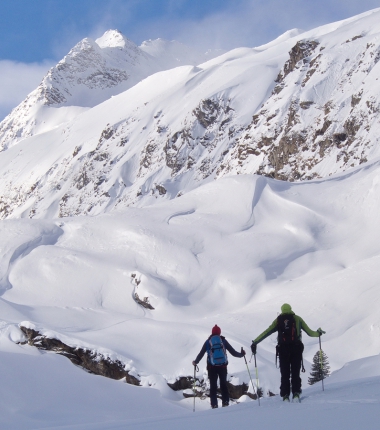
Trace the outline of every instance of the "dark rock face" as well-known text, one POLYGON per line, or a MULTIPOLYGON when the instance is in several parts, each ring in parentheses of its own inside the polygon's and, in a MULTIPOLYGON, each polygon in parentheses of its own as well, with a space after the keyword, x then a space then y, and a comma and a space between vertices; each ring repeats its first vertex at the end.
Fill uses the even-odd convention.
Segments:
MULTIPOLYGON (((231 140, 235 132, 233 128, 226 127, 232 120, 235 111, 230 106, 230 99, 226 99, 219 97, 201 100, 198 105, 192 112, 192 117, 187 126, 169 135, 164 148, 166 165, 172 170, 172 177, 194 168, 193 166, 197 164, 196 172, 200 177, 205 178, 209 176, 217 167, 211 157, 206 156, 202 159, 202 154, 211 154, 216 150, 218 143, 224 139, 227 134, 231 140)), ((226 153, 223 154, 220 160, 221 161, 226 153)))
MULTIPOLYGON (((279 173, 286 165, 291 164, 290 159, 292 155, 296 154, 301 146, 305 143, 305 139, 302 134, 292 133, 294 134, 287 135, 285 134, 280 140, 278 146, 274 146, 268 156, 268 159, 274 169, 273 176, 275 178, 284 180, 288 179, 279 173)), ((297 179, 297 175, 294 170, 293 176, 297 179)))
POLYGON ((113 361, 99 354, 94 351, 81 348, 76 348, 65 344, 57 339, 49 338, 40 334, 38 331, 21 326, 19 327, 26 336, 28 340, 28 344, 42 350, 53 351, 68 358, 72 363, 85 369, 91 373, 118 380, 124 378, 125 378, 127 383, 134 385, 140 385, 140 381, 135 377, 129 374, 129 371, 125 370, 125 366, 119 360, 113 361))
POLYGON ((199 123, 206 129, 213 124, 216 120, 219 114, 220 110, 220 105, 215 101, 210 99, 206 99, 201 101, 200 105, 193 111, 194 116, 198 119, 199 123))
POLYGON ((294 71, 298 63, 302 60, 304 60, 311 55, 319 44, 319 42, 311 40, 305 40, 301 41, 298 41, 294 47, 293 47, 289 53, 289 60, 285 64, 282 71, 281 71, 276 80, 276 82, 281 83, 286 76, 293 71, 294 71))
POLYGON ((172 175, 176 175, 185 165, 188 157, 188 153, 195 147, 194 139, 189 128, 184 128, 183 130, 175 132, 171 138, 167 141, 165 146, 164 151, 166 158, 166 164, 172 171, 172 175))

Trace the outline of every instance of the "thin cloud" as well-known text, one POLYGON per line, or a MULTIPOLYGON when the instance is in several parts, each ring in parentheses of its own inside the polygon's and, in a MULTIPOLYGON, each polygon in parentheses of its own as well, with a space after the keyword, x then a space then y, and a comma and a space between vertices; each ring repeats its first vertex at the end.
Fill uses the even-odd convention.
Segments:
POLYGON ((39 84, 44 76, 52 65, 49 61, 41 63, 33 63, 29 64, 16 62, 7 60, 2 60, 0 63, 0 74, 1 78, 0 83, 0 121, 15 107, 25 98, 27 94, 34 90, 39 84))
POLYGON ((308 29, 352 16, 379 6, 377 0, 321 0, 317 2, 310 0, 223 0, 218 7, 206 8, 201 16, 194 14, 197 2, 186 0, 159 0, 153 3, 147 0, 110 0, 102 2, 97 8, 88 9, 81 19, 69 21, 53 39, 52 46, 54 58, 61 59, 77 43, 86 36, 95 39, 101 36, 106 30, 118 28, 127 37, 138 44, 148 39, 164 38, 170 40, 174 39, 192 47, 204 50, 218 48, 227 50, 243 46, 257 46, 270 41, 286 31, 295 28, 308 29))
POLYGON ((378 0, 321 0, 317 2, 308 0, 239 0, 223 2, 223 9, 217 9, 197 20, 188 19, 185 13, 182 17, 170 15, 163 16, 158 20, 152 20, 141 23, 140 28, 132 28, 132 38, 141 41, 147 38, 155 38, 160 37, 178 40, 183 43, 203 49, 213 48, 230 49, 243 46, 253 47, 270 41, 286 31, 296 27, 307 30, 321 25, 348 18, 354 15, 362 13, 379 6, 378 0))

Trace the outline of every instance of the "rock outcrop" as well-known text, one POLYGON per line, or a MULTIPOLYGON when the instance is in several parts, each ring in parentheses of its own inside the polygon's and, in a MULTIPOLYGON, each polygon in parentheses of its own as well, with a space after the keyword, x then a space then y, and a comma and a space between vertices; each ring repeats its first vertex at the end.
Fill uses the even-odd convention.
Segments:
POLYGON ((81 367, 91 373, 118 380, 123 378, 128 383, 134 385, 140 385, 140 381, 127 370, 125 370, 125 365, 118 360, 114 361, 92 350, 81 348, 72 347, 54 338, 50 338, 42 335, 36 330, 22 326, 20 326, 21 331, 25 334, 28 344, 42 350, 51 351, 66 357, 74 364, 81 367))
MULTIPOLYGON (((248 392, 248 384, 244 383, 237 385, 232 384, 231 382, 227 381, 229 393, 231 399, 239 399, 241 396, 246 395, 255 400, 257 399, 257 395, 248 392)), ((189 376, 177 378, 175 382, 171 383, 168 383, 168 386, 175 391, 182 391, 186 390, 193 389, 193 378, 189 376)), ((209 397, 209 391, 206 386, 206 380, 196 378, 196 382, 195 397, 209 397)), ((183 392, 184 397, 194 397, 194 392, 190 393, 183 392)), ((218 392, 220 395, 220 391, 218 388, 218 392)))

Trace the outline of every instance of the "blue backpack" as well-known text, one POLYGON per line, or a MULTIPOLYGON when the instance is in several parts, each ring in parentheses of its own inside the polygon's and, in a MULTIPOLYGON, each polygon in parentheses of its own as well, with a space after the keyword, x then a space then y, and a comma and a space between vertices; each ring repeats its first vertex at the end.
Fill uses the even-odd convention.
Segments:
POLYGON ((214 334, 207 342, 207 351, 210 364, 214 366, 220 366, 227 365, 228 363, 226 351, 222 340, 220 336, 214 334))

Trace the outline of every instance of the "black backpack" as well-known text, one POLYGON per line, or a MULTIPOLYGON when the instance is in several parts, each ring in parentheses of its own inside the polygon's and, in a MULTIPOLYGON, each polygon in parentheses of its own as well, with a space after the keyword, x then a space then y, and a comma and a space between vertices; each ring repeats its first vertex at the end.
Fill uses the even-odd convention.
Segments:
POLYGON ((277 317, 278 337, 278 345, 287 344, 293 344, 299 341, 297 335, 296 322, 293 314, 282 314, 277 317))

